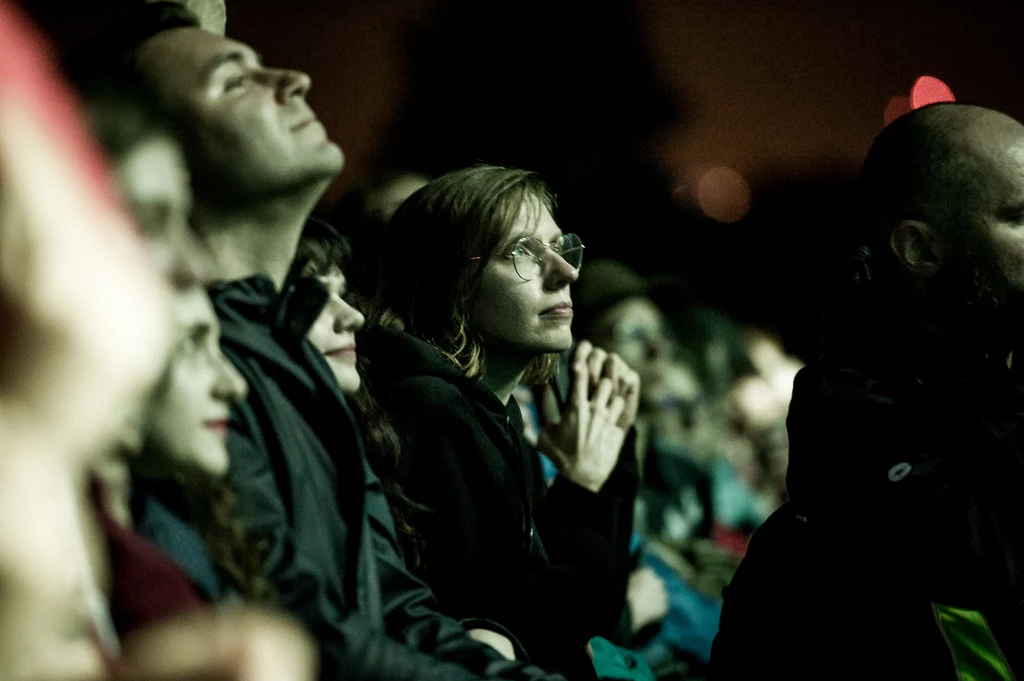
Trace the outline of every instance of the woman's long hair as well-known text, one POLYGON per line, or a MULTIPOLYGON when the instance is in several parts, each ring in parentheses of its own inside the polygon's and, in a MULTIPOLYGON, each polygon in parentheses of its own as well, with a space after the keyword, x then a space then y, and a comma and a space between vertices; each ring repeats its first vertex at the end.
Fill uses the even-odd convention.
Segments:
POLYGON ((201 476, 181 485, 188 507, 191 523, 200 535, 220 576, 237 589, 244 600, 257 603, 268 603, 274 599, 275 593, 272 587, 262 574, 262 565, 270 546, 266 538, 253 536, 244 526, 238 514, 235 495, 226 479, 212 476, 201 476))
MULTIPOLYGON (((454 362, 467 377, 479 377, 484 373, 485 357, 483 339, 470 327, 470 305, 484 267, 507 239, 524 205, 536 220, 543 209, 553 213, 557 201, 536 173, 503 167, 482 165, 446 173, 416 192, 402 204, 386 226, 386 248, 379 253, 378 289, 370 308, 371 322, 406 331, 434 346, 454 362)), ((535 359, 528 366, 522 382, 529 384, 544 383, 552 378, 559 354, 550 352, 535 359)))
MULTIPOLYGON (((423 554, 422 537, 416 532, 412 520, 415 514, 428 511, 425 507, 411 500, 405 493, 400 483, 401 441, 388 415, 373 396, 371 388, 367 383, 367 358, 360 356, 356 365, 362 380, 360 389, 348 400, 363 436, 368 462, 379 478, 395 524, 400 546, 409 565, 414 568, 420 567, 423 554)), ((320 277, 325 275, 335 266, 344 273, 352 259, 351 248, 347 240, 325 222, 314 219, 308 223, 300 241, 290 276, 320 277)), ((349 302, 356 307, 362 307, 360 302, 349 297, 349 302)))

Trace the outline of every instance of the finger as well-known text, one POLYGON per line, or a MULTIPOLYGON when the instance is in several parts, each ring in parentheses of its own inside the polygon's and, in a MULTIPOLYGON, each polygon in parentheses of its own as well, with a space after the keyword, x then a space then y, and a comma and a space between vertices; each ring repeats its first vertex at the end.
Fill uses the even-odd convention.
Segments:
POLYGON ((611 370, 611 376, 616 384, 616 392, 620 394, 625 394, 628 388, 627 378, 631 370, 622 358, 616 354, 610 355, 612 365, 611 370))
POLYGON ((607 352, 600 348, 593 348, 588 358, 588 368, 591 386, 596 386, 601 379, 603 372, 603 367, 607 357, 607 352))
POLYGON ((618 384, 621 372, 620 361, 615 353, 608 353, 602 367, 602 376, 612 379, 618 390, 618 384))
POLYGON ((639 393, 641 385, 641 381, 638 372, 628 368, 624 379, 630 392, 635 393, 639 393))
POLYGON ((604 378, 599 381, 597 390, 591 404, 591 408, 596 411, 606 412, 613 392, 613 385, 610 379, 604 378))
POLYGON ((573 367, 573 375, 571 399, 571 406, 581 411, 586 408, 588 398, 589 386, 588 370, 586 360, 577 358, 574 362, 573 367))
POLYGON ((593 349, 592 343, 586 340, 580 340, 576 348, 573 360, 574 362, 586 365, 590 354, 593 349))
POLYGON ((608 422, 617 424, 625 408, 625 398, 621 395, 615 395, 612 399, 608 411, 608 422))

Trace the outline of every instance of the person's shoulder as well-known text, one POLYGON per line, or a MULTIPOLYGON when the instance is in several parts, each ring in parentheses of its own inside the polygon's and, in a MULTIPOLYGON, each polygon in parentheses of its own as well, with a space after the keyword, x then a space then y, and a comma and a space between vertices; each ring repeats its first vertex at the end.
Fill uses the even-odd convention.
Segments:
POLYGON ((431 375, 419 375, 405 378, 394 382, 390 388, 390 397, 393 403, 401 407, 404 411, 415 410, 433 414, 462 412, 471 408, 470 402, 461 387, 442 377, 431 375))

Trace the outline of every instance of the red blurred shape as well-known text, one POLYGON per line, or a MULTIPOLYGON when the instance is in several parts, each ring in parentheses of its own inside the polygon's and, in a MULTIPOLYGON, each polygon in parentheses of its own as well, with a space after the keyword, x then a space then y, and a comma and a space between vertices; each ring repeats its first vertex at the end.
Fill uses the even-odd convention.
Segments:
POLYGON ((942 102, 956 102, 955 96, 948 85, 936 77, 924 75, 917 79, 911 90, 910 105, 913 110, 931 104, 942 102))
POLYGON ((890 99, 884 111, 884 124, 888 125, 901 116, 911 111, 911 101, 909 97, 902 95, 897 95, 890 99))
POLYGON ((748 184, 741 174, 729 167, 719 166, 710 169, 701 176, 697 189, 697 197, 700 208, 709 217, 719 222, 730 223, 739 221, 749 212, 751 201, 751 194, 748 184))

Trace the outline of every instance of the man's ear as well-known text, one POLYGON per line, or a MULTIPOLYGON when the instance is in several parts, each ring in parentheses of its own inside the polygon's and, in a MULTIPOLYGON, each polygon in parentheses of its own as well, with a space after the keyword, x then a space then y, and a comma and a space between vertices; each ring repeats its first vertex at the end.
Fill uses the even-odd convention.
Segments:
POLYGON ((930 278, 942 268, 947 258, 946 244, 934 227, 927 223, 914 220, 903 220, 896 225, 890 234, 889 247, 902 268, 921 277, 930 278))

